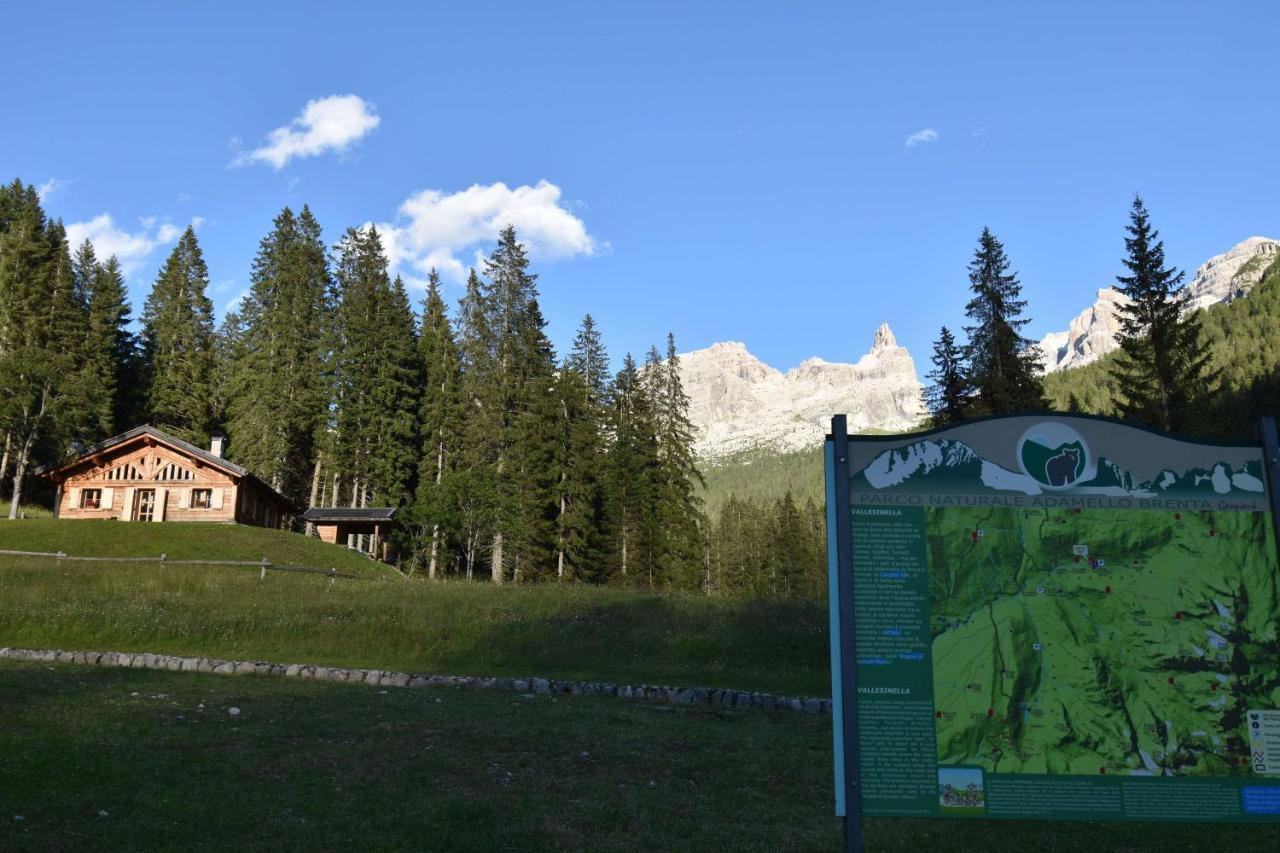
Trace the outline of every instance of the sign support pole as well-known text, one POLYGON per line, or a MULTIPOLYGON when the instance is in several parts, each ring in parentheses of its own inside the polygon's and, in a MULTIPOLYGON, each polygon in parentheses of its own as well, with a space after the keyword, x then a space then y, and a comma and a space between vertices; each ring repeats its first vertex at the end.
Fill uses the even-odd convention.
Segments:
POLYGON ((1265 476, 1269 493, 1273 521, 1278 548, 1280 548, 1280 436, 1277 429, 1276 417, 1263 417, 1258 422, 1258 432, 1263 448, 1265 476))
POLYGON ((847 418, 837 414, 832 421, 835 522, 832 534, 835 540, 835 570, 837 579, 839 624, 839 662, 841 701, 841 721, 844 779, 835 781, 844 785, 846 808, 843 830, 843 853, 860 853, 864 850, 861 808, 859 735, 856 672, 856 648, 852 559, 852 518, 850 508, 847 418))

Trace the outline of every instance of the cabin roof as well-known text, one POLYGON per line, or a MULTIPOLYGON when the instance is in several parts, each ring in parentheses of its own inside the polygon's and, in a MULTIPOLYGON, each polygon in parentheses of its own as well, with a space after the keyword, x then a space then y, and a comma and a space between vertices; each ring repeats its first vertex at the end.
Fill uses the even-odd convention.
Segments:
POLYGON ((396 511, 396 507, 353 508, 331 507, 311 507, 302 514, 301 519, 308 522, 332 522, 353 521, 364 522, 387 521, 393 520, 396 511))
POLYGON ((291 501, 245 468, 181 439, 160 430, 149 424, 144 424, 107 439, 83 450, 73 459, 61 464, 42 467, 33 472, 39 476, 54 478, 71 468, 84 463, 92 457, 130 443, 142 437, 150 437, 158 443, 166 445, 213 468, 219 469, 235 477, 251 481, 267 492, 269 496, 295 511, 299 508, 291 501))

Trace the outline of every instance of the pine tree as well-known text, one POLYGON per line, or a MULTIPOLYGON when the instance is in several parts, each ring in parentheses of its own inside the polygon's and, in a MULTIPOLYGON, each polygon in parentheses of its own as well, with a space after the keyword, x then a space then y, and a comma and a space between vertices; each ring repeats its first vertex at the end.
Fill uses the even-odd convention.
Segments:
POLYGON ((164 265, 145 304, 142 320, 141 348, 146 381, 145 414, 151 424, 200 445, 207 441, 212 425, 214 344, 213 307, 207 296, 208 272, 193 228, 188 226, 164 265))
POLYGON ((561 405, 558 464, 560 474, 557 525, 557 578, 600 580, 603 576, 602 558, 604 545, 602 535, 604 506, 603 459, 608 383, 608 357, 593 318, 586 314, 575 338, 572 350, 559 374, 557 396, 561 405))
POLYGON ((934 368, 927 376, 931 383, 926 392, 926 403, 931 414, 933 425, 939 427, 951 425, 965 419, 968 402, 968 387, 962 348, 956 343, 953 335, 947 327, 942 326, 938 340, 934 343, 932 361, 934 368))
POLYGON ((83 332, 87 314, 61 222, 47 222, 34 190, 16 182, 0 194, 0 350, 0 426, 5 438, 0 474, 13 467, 9 518, 17 518, 27 472, 43 442, 50 447, 50 458, 60 458, 78 436, 87 406, 83 394, 83 332))
POLYGON ((1200 411, 1212 381, 1208 368, 1211 352, 1203 345, 1198 314, 1187 311, 1187 293, 1179 288, 1185 274, 1165 265, 1164 248, 1140 197, 1134 196, 1125 243, 1128 254, 1124 263, 1130 274, 1118 277, 1119 290, 1130 300, 1118 309, 1120 324, 1118 339, 1121 351, 1114 374, 1128 398, 1120 403, 1121 416, 1138 420, 1172 431, 1191 431, 1201 419, 1200 411))
POLYGON ((1029 320, 1021 316, 1026 304, 1020 297, 1021 286, 1015 273, 1008 272, 1010 265, 1003 246, 989 229, 984 228, 973 260, 969 266, 969 278, 973 295, 966 307, 966 315, 974 324, 965 328, 969 341, 965 353, 969 366, 967 380, 974 393, 972 402, 979 414, 1000 414, 1043 409, 1046 405, 1041 377, 1040 355, 1033 342, 1021 334, 1029 320))
MULTIPOLYGON (((538 560, 551 551, 552 532, 533 507, 555 506, 553 482, 544 482, 543 474, 530 459, 551 456, 554 437, 528 418, 531 412, 542 412, 555 366, 552 350, 543 330, 544 322, 537 304, 536 275, 529 273, 527 253, 510 225, 500 233, 498 244, 484 263, 483 308, 486 314, 485 326, 492 338, 485 409, 494 451, 493 481, 495 486, 490 557, 491 580, 498 584, 518 577, 521 561, 538 560), (523 468, 513 462, 513 451, 518 451, 526 460, 523 468), (516 445, 520 442, 537 441, 536 446, 516 445)), ((533 573, 539 573, 537 567, 526 567, 533 573)))
MULTIPOLYGON (((401 280, 389 281, 386 257, 376 229, 348 229, 340 245, 336 273, 339 302, 335 316, 333 367, 333 403, 335 410, 334 467, 348 496, 347 506, 403 505, 410 495, 416 455, 414 421, 417 415, 419 374, 416 358, 413 314, 401 280)), ((338 495, 337 505, 345 501, 338 495)))
POLYGON ((656 507, 659 463, 656 436, 656 423, 650 396, 643 385, 640 372, 632 356, 628 353, 610 391, 608 426, 610 445, 605 460, 604 484, 605 528, 610 578, 629 585, 646 582, 652 575, 657 550, 656 507))
POLYGON ((683 389, 674 335, 668 333, 665 358, 655 361, 656 351, 651 354, 645 373, 651 376, 652 399, 656 418, 656 444, 658 457, 657 522, 661 541, 657 570, 663 583, 685 589, 700 589, 706 585, 703 577, 704 547, 703 526, 705 522, 699 489, 706 487, 693 448, 695 429, 689 417, 689 400, 683 389))
POLYGON ((130 311, 123 274, 116 258, 112 256, 103 264, 96 264, 88 296, 86 340, 86 369, 91 385, 98 391, 94 403, 94 423, 99 439, 125 431, 129 428, 130 402, 136 399, 137 394, 130 381, 137 364, 136 339, 129 329, 130 311))
POLYGON ((426 560, 428 577, 434 579, 445 557, 453 526, 448 482, 455 467, 455 456, 462 418, 459 356, 457 344, 440 290, 440 278, 434 267, 430 272, 418 340, 418 359, 422 369, 422 389, 418 423, 421 446, 415 507, 415 516, 419 529, 419 548, 426 560))
POLYGON ((274 220, 272 232, 261 241, 251 275, 251 289, 240 308, 243 336, 229 369, 228 429, 232 437, 231 451, 235 459, 267 480, 276 489, 299 502, 309 502, 316 483, 316 444, 325 415, 326 389, 324 385, 327 329, 331 313, 329 267, 319 225, 306 206, 297 217, 287 206, 274 220))

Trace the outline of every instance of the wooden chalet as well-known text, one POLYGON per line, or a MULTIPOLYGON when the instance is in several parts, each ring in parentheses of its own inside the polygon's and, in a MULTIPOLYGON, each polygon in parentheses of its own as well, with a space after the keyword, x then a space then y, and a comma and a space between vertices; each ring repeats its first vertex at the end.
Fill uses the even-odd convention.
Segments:
POLYGON ((207 451, 146 424, 92 446, 69 462, 37 472, 57 485, 54 507, 54 517, 150 522, 177 521, 236 523, 272 528, 284 527, 299 510, 293 503, 245 469, 223 458, 226 436, 216 432, 207 451))

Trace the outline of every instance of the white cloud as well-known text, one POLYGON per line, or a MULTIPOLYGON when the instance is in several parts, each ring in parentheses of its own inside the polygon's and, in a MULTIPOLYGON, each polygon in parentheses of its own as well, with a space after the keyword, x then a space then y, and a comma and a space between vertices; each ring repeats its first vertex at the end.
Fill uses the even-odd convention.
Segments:
POLYGON ((432 266, 455 281, 464 279, 467 265, 459 256, 483 257, 485 247, 493 243, 501 229, 511 224, 533 258, 543 260, 597 254, 608 247, 589 234, 584 221, 570 212, 559 187, 544 180, 534 186, 524 185, 512 188, 501 182, 485 185, 475 185, 453 194, 431 189, 415 193, 400 205, 395 223, 377 223, 393 271, 398 271, 412 282, 422 283, 432 266))
MULTIPOLYGON (((375 114, 372 105, 355 95, 335 95, 309 101, 300 115, 288 124, 271 131, 268 135, 266 144, 250 152, 238 154, 231 165, 238 166, 256 162, 266 162, 279 171, 294 157, 309 157, 332 151, 341 153, 377 127, 381 118, 375 114)), ((240 147, 239 138, 232 138, 231 147, 238 151, 240 147)))
POLYGON ((940 134, 934 128, 924 128, 906 137, 905 143, 906 147, 914 147, 920 144, 934 142, 940 138, 940 134))
MULTIPOLYGON (((126 276, 131 275, 156 248, 175 241, 182 232, 182 228, 170 222, 161 222, 155 217, 143 217, 138 220, 142 230, 130 232, 116 225, 110 214, 103 213, 87 221, 72 223, 66 226, 68 242, 74 251, 86 238, 91 242, 98 257, 104 260, 114 254, 126 276)), ((204 221, 197 216, 191 223, 198 228, 204 221)))
POLYGON ((52 176, 50 179, 41 184, 37 188, 37 193, 41 202, 46 202, 48 198, 56 192, 70 185, 74 181, 60 179, 52 176))

